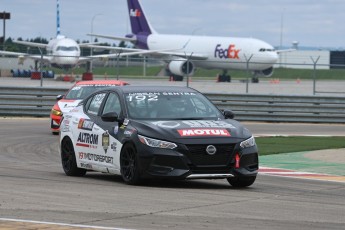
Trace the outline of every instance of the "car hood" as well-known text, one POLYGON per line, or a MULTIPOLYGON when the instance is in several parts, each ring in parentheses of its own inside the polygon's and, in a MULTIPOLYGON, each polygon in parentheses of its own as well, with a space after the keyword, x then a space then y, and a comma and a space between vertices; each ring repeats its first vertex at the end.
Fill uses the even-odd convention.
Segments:
POLYGON ((132 126, 138 130, 138 134, 153 138, 181 143, 191 143, 189 144, 198 143, 206 143, 210 142, 215 143, 237 143, 237 142, 248 138, 252 135, 245 127, 235 120, 225 119, 227 120, 173 120, 151 121, 131 121, 132 126))
POLYGON ((79 104, 82 100, 72 100, 66 99, 62 99, 58 101, 58 105, 62 113, 64 113, 68 112, 79 104))

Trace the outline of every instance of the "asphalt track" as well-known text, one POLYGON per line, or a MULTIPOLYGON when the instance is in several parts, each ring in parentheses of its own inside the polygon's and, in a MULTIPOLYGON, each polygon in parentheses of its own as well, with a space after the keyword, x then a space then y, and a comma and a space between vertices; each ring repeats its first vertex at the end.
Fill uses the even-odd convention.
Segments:
MULTIPOLYGON (((345 182, 337 182, 262 174, 259 175, 254 185, 245 189, 234 189, 224 180, 166 181, 152 181, 143 186, 129 186, 124 184, 119 176, 97 173, 89 173, 84 177, 66 177, 61 169, 58 147, 58 137, 50 134, 48 119, 16 119, 0 119, 0 229, 165 229, 269 229, 345 229, 345 182)), ((290 134, 307 135, 344 135, 345 125, 324 125, 244 123, 255 135, 290 134)))

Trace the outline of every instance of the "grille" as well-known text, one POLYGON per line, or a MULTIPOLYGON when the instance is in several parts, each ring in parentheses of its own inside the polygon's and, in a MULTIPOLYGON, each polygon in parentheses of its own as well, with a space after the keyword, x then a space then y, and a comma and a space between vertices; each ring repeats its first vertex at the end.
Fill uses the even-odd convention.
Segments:
POLYGON ((217 150, 215 154, 213 155, 209 155, 206 151, 206 149, 208 145, 204 144, 206 145, 187 145, 188 150, 185 154, 194 166, 223 166, 228 165, 231 160, 233 156, 234 145, 213 145, 215 146, 217 150))

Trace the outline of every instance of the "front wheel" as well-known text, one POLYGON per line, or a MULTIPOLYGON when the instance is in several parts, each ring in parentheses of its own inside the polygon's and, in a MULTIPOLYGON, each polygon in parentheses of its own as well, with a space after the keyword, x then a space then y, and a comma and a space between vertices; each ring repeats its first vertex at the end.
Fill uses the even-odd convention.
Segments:
POLYGON ((138 164, 138 159, 137 152, 135 146, 131 144, 126 144, 123 148, 121 152, 120 159, 121 175, 125 183, 133 185, 139 184, 141 182, 138 164))
POLYGON ((86 170, 84 169, 78 168, 77 166, 75 154, 72 142, 69 138, 64 138, 61 144, 61 160, 63 169, 66 175, 71 176, 83 176, 86 174, 86 170))
POLYGON ((247 177, 237 177, 227 178, 228 181, 231 186, 239 188, 251 186, 255 181, 256 180, 256 176, 249 176, 247 177))

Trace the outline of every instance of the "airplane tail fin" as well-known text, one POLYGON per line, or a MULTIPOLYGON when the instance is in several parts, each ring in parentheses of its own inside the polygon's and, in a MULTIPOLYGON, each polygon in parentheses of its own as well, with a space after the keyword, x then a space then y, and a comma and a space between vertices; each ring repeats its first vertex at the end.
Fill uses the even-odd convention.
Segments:
POLYGON ((57 0, 56 4, 57 2, 57 16, 56 14, 57 18, 55 19, 57 19, 56 24, 57 22, 57 30, 56 32, 57 38, 60 34, 60 15, 59 11, 60 13, 59 0, 57 0))
POLYGON ((146 17, 143 10, 141 4, 140 6, 139 0, 127 0, 129 13, 130 21, 132 32, 134 35, 141 34, 150 35, 148 34, 156 33, 151 26, 146 17))

